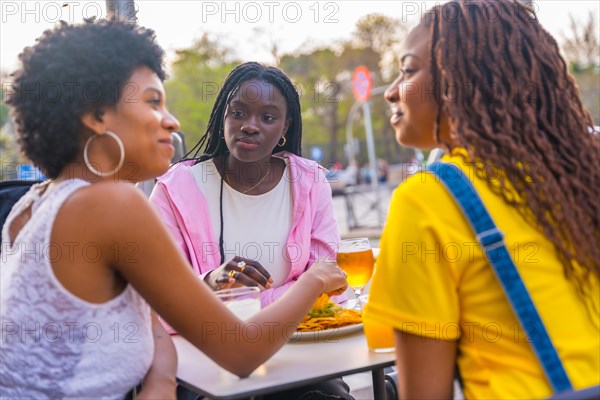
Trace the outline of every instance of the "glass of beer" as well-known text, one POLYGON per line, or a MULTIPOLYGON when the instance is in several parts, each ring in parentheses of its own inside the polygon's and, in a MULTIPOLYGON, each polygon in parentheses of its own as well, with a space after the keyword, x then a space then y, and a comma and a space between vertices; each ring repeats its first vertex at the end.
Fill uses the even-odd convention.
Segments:
POLYGON ((337 256, 337 263, 340 268, 346 272, 348 284, 355 290, 356 301, 354 309, 359 310, 363 310, 358 299, 363 293, 364 288, 372 276, 374 269, 374 258, 368 238, 358 238, 356 239, 350 239, 342 240, 337 256))

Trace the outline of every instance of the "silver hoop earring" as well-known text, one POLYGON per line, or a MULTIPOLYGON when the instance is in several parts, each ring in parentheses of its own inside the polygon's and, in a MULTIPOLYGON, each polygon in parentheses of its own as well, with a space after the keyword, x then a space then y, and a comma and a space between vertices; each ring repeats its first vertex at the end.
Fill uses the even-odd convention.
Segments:
POLYGON ((107 131, 104 133, 114 139, 117 143, 119 147, 120 153, 120 157, 119 162, 116 168, 110 171, 104 173, 97 170, 92 166, 89 160, 88 154, 88 150, 91 142, 97 138, 103 135, 95 135, 95 134, 88 138, 84 147, 83 154, 85 164, 88 169, 94 174, 101 177, 105 177, 113 175, 119 170, 120 170, 124 162, 124 158, 125 154, 124 146, 122 141, 115 133, 110 131, 107 131))

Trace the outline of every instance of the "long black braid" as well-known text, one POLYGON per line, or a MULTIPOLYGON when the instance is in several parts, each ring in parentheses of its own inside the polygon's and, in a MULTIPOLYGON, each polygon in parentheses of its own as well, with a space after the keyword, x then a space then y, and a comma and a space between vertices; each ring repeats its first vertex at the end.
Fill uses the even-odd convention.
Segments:
MULTIPOLYGON (((286 141, 284 146, 274 148, 273 153, 285 150, 301 157, 302 123, 300 101, 298 93, 287 75, 277 68, 264 66, 256 62, 248 62, 240 65, 231 71, 225 80, 213 107, 205 134, 180 161, 195 160, 195 164, 223 155, 227 155, 229 151, 224 140, 224 118, 226 109, 232 98, 242 84, 251 80, 255 80, 269 83, 278 89, 285 98, 287 109, 287 117, 291 122, 285 135, 286 141)), ((219 245, 221 265, 225 259, 223 239, 224 235, 223 204, 223 175, 221 175, 220 196, 220 226, 219 245)), ((227 164, 224 169, 226 172, 227 164)))

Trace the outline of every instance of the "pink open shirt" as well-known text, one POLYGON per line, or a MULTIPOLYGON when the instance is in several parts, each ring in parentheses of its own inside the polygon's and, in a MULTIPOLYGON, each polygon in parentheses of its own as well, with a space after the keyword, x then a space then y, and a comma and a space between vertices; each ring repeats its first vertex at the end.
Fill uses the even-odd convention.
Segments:
MULTIPOLYGON (((289 159, 288 167, 290 171, 293 201, 293 210, 292 227, 287 240, 288 255, 291 260, 291 269, 284 285, 262 291, 262 306, 267 306, 278 298, 318 259, 334 259, 340 240, 334 215, 331 189, 320 165, 313 161, 302 158, 288 152, 283 152, 274 155, 289 159)), ((151 202, 159 213, 177 243, 196 272, 202 277, 220 265, 220 256, 218 242, 210 222, 210 216, 205 197, 198 187, 191 170, 194 161, 187 161, 175 165, 159 179, 150 197, 151 202)))

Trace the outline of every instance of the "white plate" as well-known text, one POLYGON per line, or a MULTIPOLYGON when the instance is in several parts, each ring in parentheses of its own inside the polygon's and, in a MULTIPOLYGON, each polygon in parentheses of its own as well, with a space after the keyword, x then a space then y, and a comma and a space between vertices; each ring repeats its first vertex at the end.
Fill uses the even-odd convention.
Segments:
POLYGON ((363 330, 363 323, 359 323, 342 327, 318 331, 296 332, 290 337, 289 341, 293 342, 302 341, 329 341, 336 338, 348 335, 363 330))

